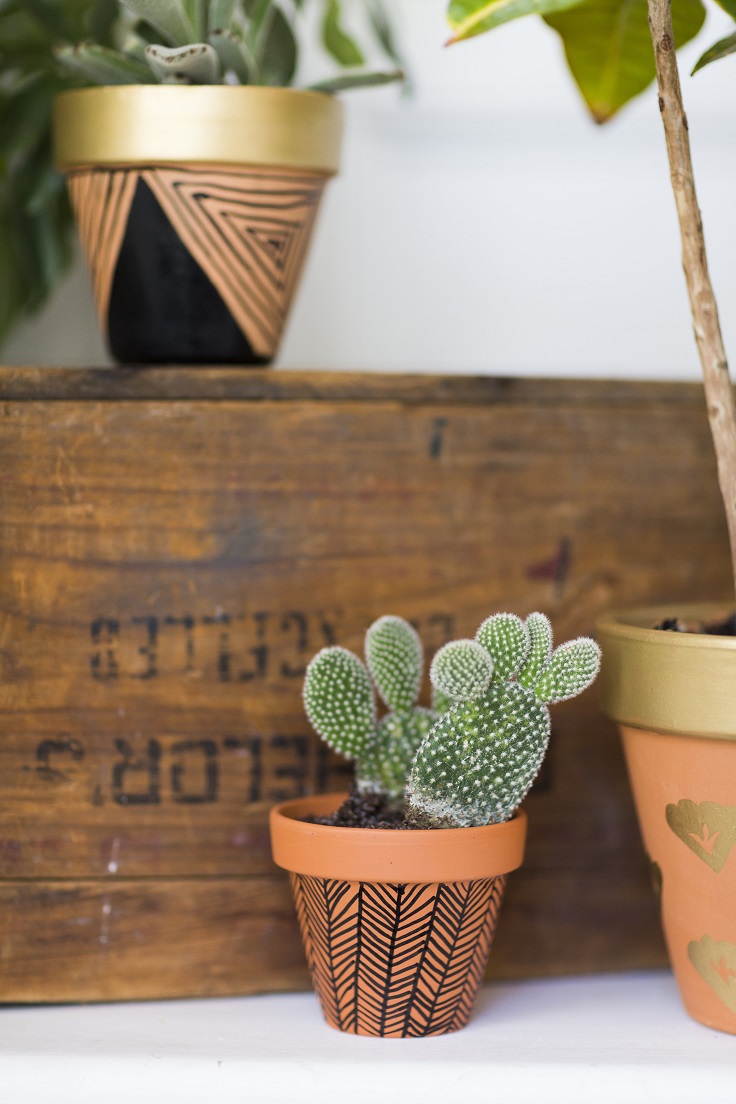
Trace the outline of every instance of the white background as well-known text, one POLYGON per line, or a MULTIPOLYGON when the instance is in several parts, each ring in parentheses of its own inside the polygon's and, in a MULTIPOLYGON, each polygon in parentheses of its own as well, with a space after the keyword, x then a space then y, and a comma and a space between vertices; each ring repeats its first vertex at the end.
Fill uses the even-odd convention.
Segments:
MULTIPOLYGON (((347 94, 348 130, 342 175, 329 186, 301 287, 277 364, 305 368, 694 379, 699 373, 680 266, 678 237, 656 97, 652 89, 604 128, 593 125, 566 70, 558 37, 535 16, 446 50, 445 0, 390 0, 414 80, 414 95, 407 99, 392 88, 347 94)), ((680 55, 709 253, 727 344, 736 349, 736 57, 728 58, 691 78, 687 74, 699 52, 734 25, 722 14, 711 14, 697 42, 680 55)), ((105 364, 85 275, 79 266, 42 316, 18 330, 1 354, 5 364, 105 364)), ((323 74, 327 65, 315 56, 307 60, 308 75, 323 74)))

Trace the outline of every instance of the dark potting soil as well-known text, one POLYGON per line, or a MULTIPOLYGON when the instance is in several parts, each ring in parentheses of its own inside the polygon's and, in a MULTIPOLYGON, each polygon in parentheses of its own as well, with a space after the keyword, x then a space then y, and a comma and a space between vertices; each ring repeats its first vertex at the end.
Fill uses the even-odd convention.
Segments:
POLYGON ((694 622, 688 623, 676 618, 666 618, 653 627, 656 629, 671 632, 692 633, 725 636, 736 636, 736 612, 724 620, 710 623, 694 622))
POLYGON ((375 794, 360 794, 354 789, 340 807, 330 816, 305 818, 308 822, 327 826, 358 828, 405 829, 407 825, 403 813, 390 807, 383 796, 375 794))

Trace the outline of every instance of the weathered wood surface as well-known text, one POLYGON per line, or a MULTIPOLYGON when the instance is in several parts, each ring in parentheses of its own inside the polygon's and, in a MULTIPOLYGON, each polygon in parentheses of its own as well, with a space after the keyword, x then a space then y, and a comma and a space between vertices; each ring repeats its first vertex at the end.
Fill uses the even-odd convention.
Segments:
MULTIPOLYGON (((344 774, 318 750, 303 716, 300 695, 304 666, 315 649, 334 641, 359 650, 366 626, 381 612, 396 612, 415 621, 430 651, 451 636, 472 634, 482 617, 500 608, 549 612, 559 638, 590 631, 599 609, 628 603, 723 597, 729 586, 728 553, 702 396, 697 385, 557 382, 213 370, 91 371, 0 369, 0 921, 0 999, 18 1001, 244 992, 303 985, 304 975, 294 927, 268 853, 265 812, 275 800, 315 789, 345 787, 344 774), (105 900, 116 918, 102 950, 99 938, 105 900), (61 959, 48 969, 55 942, 61 959)), ((511 881, 490 970, 499 978, 660 964, 663 951, 616 735, 598 715, 593 691, 553 712, 554 739, 544 780, 526 802, 532 824, 526 865, 511 881)))

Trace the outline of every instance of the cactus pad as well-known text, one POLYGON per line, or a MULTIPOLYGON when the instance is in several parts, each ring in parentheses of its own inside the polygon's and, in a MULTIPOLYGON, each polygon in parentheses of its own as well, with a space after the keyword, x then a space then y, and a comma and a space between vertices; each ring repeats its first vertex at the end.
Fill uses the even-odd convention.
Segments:
POLYGON ((356 782, 359 792, 380 793, 394 800, 403 796, 407 776, 418 748, 436 721, 437 715, 432 711, 418 707, 411 710, 389 713, 379 723, 375 740, 361 756, 356 765, 356 782))
POLYGON ((521 685, 529 687, 535 683, 541 671, 546 665, 552 653, 552 645, 553 641, 551 623, 544 613, 535 612, 528 616, 525 623, 530 639, 530 650, 525 663, 519 672, 518 680, 521 685))
POLYGON ((596 642, 589 638, 579 638, 560 645, 553 653, 550 659, 533 685, 534 692, 540 701, 551 703, 562 701, 574 697, 588 687, 597 676, 600 665, 600 649, 596 642))
POLYGON ((494 682, 484 697, 457 706, 438 720, 418 751, 407 787, 408 822, 443 827, 460 827, 500 822, 508 819, 526 794, 539 769, 548 743, 550 727, 548 710, 533 694, 514 683, 498 684, 494 682))
POLYGON ((452 703, 471 700, 483 694, 488 688, 493 672, 493 662, 488 652, 474 640, 457 640, 447 644, 436 653, 431 665, 430 676, 433 686, 452 703))
POLYGON ((494 663, 493 682, 507 680, 516 674, 525 663, 531 647, 529 633, 523 621, 516 615, 508 613, 497 613, 484 621, 476 634, 476 640, 490 655, 494 663))
POLYGON ((353 653, 341 647, 330 647, 322 650, 312 659, 307 669, 304 687, 304 702, 308 718, 322 739, 332 748, 349 758, 358 758, 374 739, 377 720, 374 694, 368 672, 363 664, 353 653))
POLYGON ((423 648, 417 632, 407 621, 395 616, 383 616, 372 624, 366 633, 365 650, 367 665, 379 694, 389 708, 395 710, 406 710, 415 704, 421 685, 423 665, 423 648))

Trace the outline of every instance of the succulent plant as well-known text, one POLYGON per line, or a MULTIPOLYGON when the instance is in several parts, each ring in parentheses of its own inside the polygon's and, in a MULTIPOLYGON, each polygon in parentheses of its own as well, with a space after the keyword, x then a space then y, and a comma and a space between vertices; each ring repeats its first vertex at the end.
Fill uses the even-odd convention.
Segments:
POLYGON ((19 320, 41 307, 60 281, 72 258, 73 220, 63 178, 54 170, 51 152, 51 113, 54 96, 62 90, 92 84, 239 82, 278 85, 293 84, 300 45, 318 27, 324 52, 339 66, 338 74, 312 86, 328 93, 398 79, 401 64, 389 17, 381 0, 358 0, 368 21, 367 46, 390 62, 388 72, 372 72, 364 63, 365 51, 346 27, 340 0, 0 0, 0 311, 0 344, 19 320))
POLYGON ((436 689, 454 702, 453 707, 439 718, 418 749, 407 784, 406 797, 407 822, 414 827, 461 827, 501 822, 510 818, 528 791, 543 761, 550 735, 549 704, 575 696, 594 681, 600 664, 600 649, 591 638, 579 638, 552 649, 552 630, 548 619, 541 613, 532 613, 525 622, 513 614, 499 613, 482 622, 474 640, 457 640, 446 645, 435 655, 429 674, 436 689))
MULTIPOLYGON (((283 86, 293 83, 298 53, 296 26, 307 0, 117 0, 124 16, 115 48, 95 42, 61 45, 55 50, 58 61, 93 84, 163 83, 172 84, 208 84, 227 83, 283 86)), ((374 39, 384 55, 395 65, 390 71, 370 71, 365 65, 364 52, 343 26, 340 0, 320 0, 323 47, 341 67, 342 73, 310 87, 329 92, 402 79, 389 22, 380 0, 365 0, 374 39)))
POLYGON ((366 635, 365 648, 366 664, 345 648, 334 646, 323 649, 312 660, 307 669, 304 687, 305 708, 310 721, 322 739, 332 748, 356 763, 356 788, 362 793, 380 794, 395 802, 402 799, 408 772, 418 748, 440 714, 417 705, 423 671, 423 648, 417 633, 407 621, 395 616, 383 616, 371 625, 366 635), (375 691, 389 708, 379 721, 375 691))

